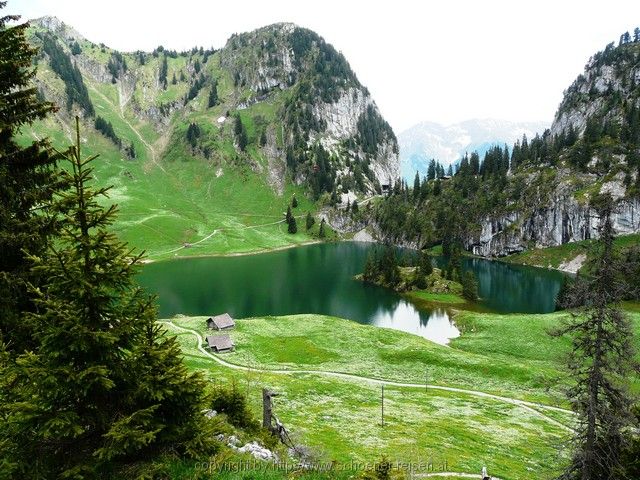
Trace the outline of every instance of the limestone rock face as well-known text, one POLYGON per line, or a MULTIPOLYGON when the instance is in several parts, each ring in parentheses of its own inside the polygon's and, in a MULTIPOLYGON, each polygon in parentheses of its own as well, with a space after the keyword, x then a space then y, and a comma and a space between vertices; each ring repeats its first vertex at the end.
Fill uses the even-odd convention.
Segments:
MULTIPOLYGON (((519 211, 496 217, 487 217, 481 223, 479 232, 467 239, 465 247, 474 254, 487 257, 497 257, 519 252, 531 248, 558 246, 566 243, 599 238, 599 219, 596 212, 586 204, 577 201, 574 196, 563 188, 558 188, 548 203, 530 211, 525 212, 519 211)), ((613 225, 617 234, 630 234, 640 232, 640 199, 618 199, 617 206, 612 216, 613 225)))
MULTIPOLYGON (((535 247, 547 247, 599 237, 599 220, 595 211, 588 206, 590 198, 595 194, 609 194, 617 204, 612 218, 616 234, 640 233, 640 199, 630 186, 635 184, 640 173, 626 161, 626 156, 631 154, 621 137, 605 138, 605 144, 616 146, 597 150, 592 155, 592 159, 584 169, 570 168, 563 161, 570 155, 570 151, 560 152, 560 166, 542 166, 546 171, 555 173, 554 180, 548 186, 548 194, 536 199, 536 204, 506 206, 502 213, 482 218, 478 229, 465 240, 467 249, 480 256, 501 256, 535 247)), ((640 41, 616 46, 611 45, 591 58, 582 73, 566 91, 551 128, 551 136, 573 131, 580 138, 591 120, 597 125, 612 124, 623 130, 628 123, 628 111, 640 107, 640 41)), ((524 183, 531 186, 535 173, 524 183)))

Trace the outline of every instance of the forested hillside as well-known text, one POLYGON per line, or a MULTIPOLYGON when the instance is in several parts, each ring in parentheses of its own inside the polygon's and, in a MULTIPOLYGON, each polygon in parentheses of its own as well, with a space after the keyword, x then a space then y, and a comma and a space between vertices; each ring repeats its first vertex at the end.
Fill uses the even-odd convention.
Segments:
POLYGON ((598 222, 590 203, 599 193, 610 193, 617 203, 612 218, 617 234, 637 233, 640 229, 640 40, 637 29, 635 35, 623 35, 618 46, 609 45, 590 60, 584 71, 567 90, 551 129, 530 139, 524 137, 512 146, 493 147, 482 158, 475 153, 460 159, 453 177, 449 179, 443 170, 431 169, 426 177, 416 177, 412 188, 402 182, 397 183, 391 196, 379 204, 375 212, 375 220, 383 236, 393 241, 421 246, 443 243, 445 250, 454 243, 473 253, 484 256, 501 256, 536 247, 555 246, 598 237, 598 222))

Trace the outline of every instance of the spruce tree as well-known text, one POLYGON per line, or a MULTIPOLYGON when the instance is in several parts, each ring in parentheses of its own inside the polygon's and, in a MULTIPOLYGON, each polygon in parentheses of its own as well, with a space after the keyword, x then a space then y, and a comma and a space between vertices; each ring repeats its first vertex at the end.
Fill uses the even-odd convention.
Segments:
POLYGON ((315 223, 315 220, 313 216, 312 216, 310 212, 308 212, 306 218, 306 230, 308 231, 312 228, 315 223))
POLYGON ((326 223, 324 218, 321 219, 319 230, 319 237, 321 238, 325 238, 326 236, 325 223, 326 223))
POLYGON ((622 470, 622 455, 627 433, 632 422, 629 379, 638 366, 634 361, 633 332, 630 322, 618 305, 625 292, 625 284, 619 277, 619 263, 613 247, 614 233, 611 218, 613 200, 608 195, 595 200, 593 206, 598 212, 601 220, 600 244, 601 252, 595 262, 592 279, 588 282, 578 282, 569 288, 568 298, 574 303, 585 306, 575 311, 567 322, 553 334, 558 335, 568 335, 571 340, 571 350, 568 365, 572 384, 568 391, 568 397, 577 415, 577 425, 574 436, 574 451, 572 461, 561 478, 568 479, 618 479, 622 470))
POLYGON ((209 93, 208 102, 208 107, 211 108, 217 105, 218 101, 217 82, 214 80, 212 83, 211 89, 209 93))
POLYGON ((472 301, 476 301, 478 298, 478 286, 476 278, 474 274, 470 269, 463 274, 461 279, 462 287, 462 294, 465 299, 472 301))
POLYGON ((117 207, 103 207, 97 202, 109 189, 92 190, 87 184, 92 177, 91 162, 97 157, 81 158, 79 126, 75 145, 64 154, 71 164, 66 173, 72 185, 69 191, 61 193, 54 206, 62 226, 61 235, 46 251, 29 256, 33 270, 40 274, 40 285, 32 287, 38 310, 26 316, 37 344, 33 351, 19 356, 13 371, 14 394, 1 435, 10 436, 13 478, 92 478, 110 476, 140 477, 151 474, 144 465, 161 454, 170 452, 191 456, 208 453, 213 447, 210 425, 202 415, 204 383, 200 375, 188 372, 181 358, 179 344, 155 323, 156 313, 153 299, 133 283, 141 258, 109 232, 117 207))
MULTIPOLYGON (((51 103, 39 101, 37 91, 31 82, 35 72, 31 62, 37 51, 27 43, 25 35, 28 24, 8 26, 9 22, 19 20, 18 16, 5 16, 0 19, 0 280, 0 337, 4 339, 10 352, 21 352, 34 344, 27 324, 21 318, 21 312, 34 309, 26 286, 35 279, 25 258, 26 252, 37 255, 44 250, 50 236, 56 229, 54 217, 46 214, 43 208, 50 203, 54 191, 62 187, 61 180, 55 168, 56 159, 46 140, 39 140, 25 147, 18 145, 14 137, 20 128, 44 117, 55 109, 51 103)), ((0 9, 4 8, 6 2, 0 2, 0 9)))

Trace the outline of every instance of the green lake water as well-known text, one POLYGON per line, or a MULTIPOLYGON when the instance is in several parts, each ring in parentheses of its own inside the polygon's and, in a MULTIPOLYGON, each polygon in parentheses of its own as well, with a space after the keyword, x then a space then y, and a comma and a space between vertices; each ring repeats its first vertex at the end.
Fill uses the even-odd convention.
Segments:
MULTIPOLYGON (((139 278, 140 282, 148 291, 157 294, 161 318, 167 318, 179 313, 187 315, 210 315, 227 312, 236 318, 258 316, 309 313, 332 315, 382 327, 388 327, 420 335, 443 345, 459 334, 446 309, 427 305, 418 308, 393 291, 354 280, 352 276, 361 273, 368 253, 378 247, 372 244, 352 242, 341 242, 311 245, 262 254, 230 257, 212 257, 172 260, 145 265, 139 278)), ((511 265, 479 259, 463 259, 463 269, 473 269, 478 279, 481 307, 504 313, 520 312, 545 313, 553 310, 555 298, 562 281, 562 273, 554 271, 511 265)), ((440 265, 445 259, 436 259, 440 265)))

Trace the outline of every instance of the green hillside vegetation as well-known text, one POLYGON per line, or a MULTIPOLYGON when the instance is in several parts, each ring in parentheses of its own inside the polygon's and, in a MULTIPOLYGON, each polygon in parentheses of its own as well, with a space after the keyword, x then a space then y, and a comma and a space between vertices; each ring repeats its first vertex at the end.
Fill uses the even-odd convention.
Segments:
MULTIPOLYGON (((308 211, 314 215, 337 187, 336 169, 346 161, 328 153, 320 145, 305 146, 314 129, 327 127, 302 121, 315 101, 336 99, 346 88, 362 88, 342 55, 312 32, 297 28, 286 34, 277 26, 233 37, 223 50, 195 48, 181 53, 158 47, 152 52, 122 53, 84 39, 63 25, 51 29, 37 20, 28 31, 30 41, 40 50, 37 59, 36 83, 41 96, 63 107, 55 116, 23 128, 18 139, 22 144, 47 136, 60 151, 70 143, 72 113, 81 112, 83 137, 88 153, 101 153, 94 175, 101 186, 113 185, 111 200, 119 205, 121 214, 114 227, 123 240, 147 251, 150 260, 192 255, 259 252, 318 240, 319 228, 298 230, 297 234, 289 234, 283 216, 294 194, 300 203, 293 212, 299 223, 308 211), (290 43, 297 53, 294 59, 298 74, 292 74, 288 89, 276 88, 255 93, 250 86, 257 63, 264 60, 277 76, 284 67, 275 53, 281 45, 290 43), (263 38, 270 39, 265 50, 259 47, 263 38)), ((366 164, 347 159, 348 169, 353 169, 355 177, 343 180, 344 187, 365 189, 364 175, 373 178, 366 164)), ((394 135, 375 109, 367 115, 388 131, 382 137, 396 145, 394 135)), ((324 238, 336 238, 327 225, 324 238)), ((373 152, 377 145, 368 142, 366 152, 373 152)))
MULTIPOLYGON (((640 40, 630 37, 615 47, 612 43, 592 58, 584 75, 580 75, 567 91, 556 115, 556 122, 570 111, 579 117, 588 111, 583 130, 579 131, 572 124, 562 129, 548 130, 529 139, 525 136, 511 146, 493 146, 482 158, 475 152, 464 156, 446 176, 443 167, 434 160, 423 178, 417 175, 412 187, 403 181, 398 181, 387 198, 377 202, 373 217, 386 240, 397 243, 410 243, 424 249, 442 243, 444 254, 449 253, 452 245, 472 249, 488 219, 493 219, 492 234, 502 236, 508 244, 509 234, 523 228, 535 229, 536 225, 526 223, 533 213, 551 207, 565 195, 574 198, 579 205, 585 206, 597 196, 606 182, 620 181, 624 189, 622 196, 629 200, 637 199, 640 194, 640 110, 638 103, 640 91, 632 78, 640 60, 640 40), (510 215, 517 216, 518 221, 507 220, 510 215)), ((513 256, 510 261, 557 266, 583 247, 563 245, 548 251, 534 250, 513 256)), ((517 246, 528 250, 534 248, 537 232, 529 230, 527 238, 535 237, 529 243, 517 246)), ((628 238, 637 241, 637 235, 628 238)), ((562 243, 570 241, 563 236, 562 243)))
MULTIPOLYGON (((300 441, 316 450, 323 460, 370 459, 384 453, 391 459, 415 459, 418 451, 429 450, 435 464, 446 460, 450 471, 476 472, 486 463, 493 475, 514 480, 530 478, 530 470, 536 471, 536 478, 552 478, 567 460, 561 452, 569 433, 548 419, 571 425, 573 415, 542 407, 534 408, 542 414, 489 399, 417 386, 413 388, 385 385, 386 426, 381 428, 379 404, 380 386, 353 379, 324 376, 310 372, 340 372, 394 382, 424 384, 426 375, 430 386, 454 386, 549 404, 564 405, 559 391, 564 381, 563 357, 568 347, 567 340, 549 337, 546 330, 558 325, 566 313, 542 315, 501 315, 464 312, 454 318, 464 334, 445 348, 415 336, 326 316, 306 315, 242 319, 230 333, 237 346, 236 351, 219 357, 226 362, 249 368, 243 372, 222 366, 196 349, 197 341, 190 329, 206 336, 205 317, 176 318, 168 321, 170 331, 177 334, 189 366, 203 371, 217 381, 232 378, 247 391, 255 413, 260 411, 259 391, 263 386, 278 390, 277 415, 300 441), (303 370, 310 373, 275 374, 265 370, 303 370)), ((627 309, 633 317, 636 333, 640 328, 640 317, 630 305, 627 309)))

